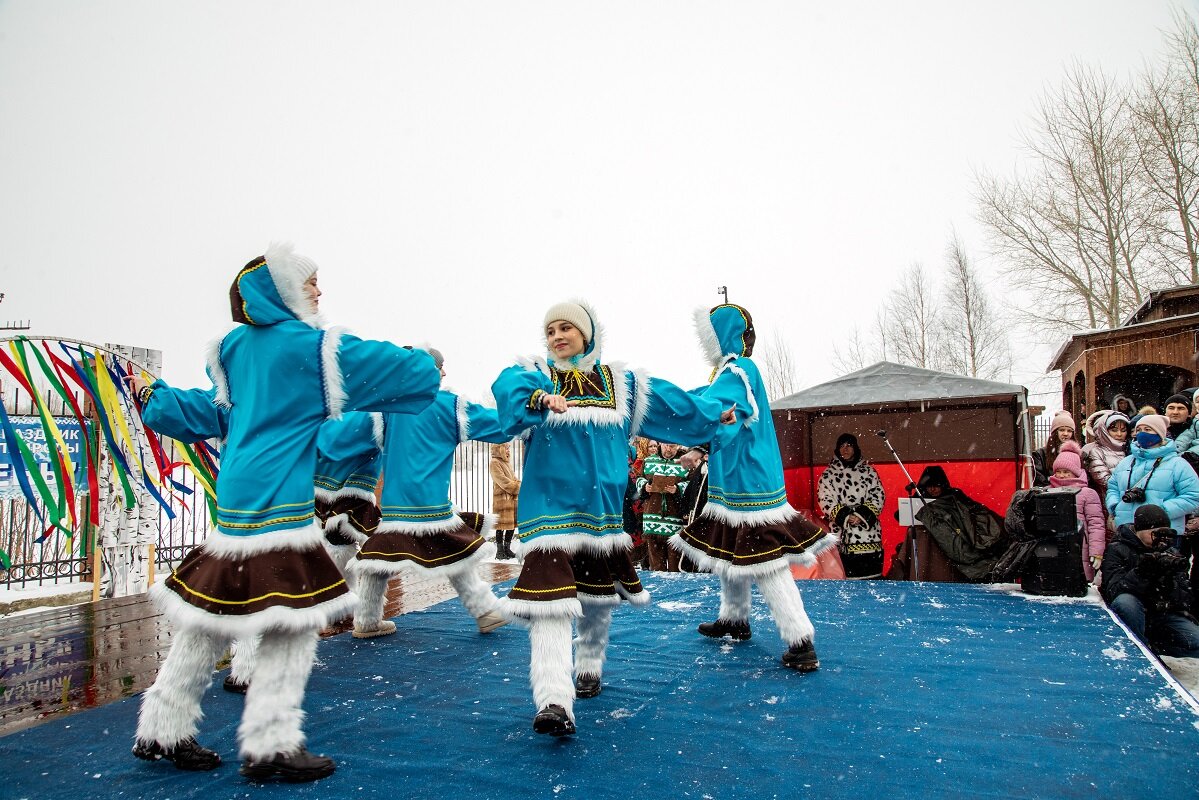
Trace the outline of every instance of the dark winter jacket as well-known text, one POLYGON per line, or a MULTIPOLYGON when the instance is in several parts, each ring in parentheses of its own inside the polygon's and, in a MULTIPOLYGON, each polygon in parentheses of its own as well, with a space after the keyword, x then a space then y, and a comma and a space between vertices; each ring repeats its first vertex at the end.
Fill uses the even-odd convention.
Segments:
POLYGON ((998 559, 1005 551, 1009 542, 1008 536, 1004 529, 1002 517, 982 504, 970 498, 959 489, 951 489, 945 495, 927 503, 915 515, 958 570, 971 582, 982 582, 988 579, 998 559))
POLYGON ((1101 568, 1102 576, 1101 593, 1109 603, 1121 594, 1131 594, 1141 600, 1150 613, 1172 612, 1190 617, 1191 590, 1185 560, 1176 548, 1155 551, 1145 546, 1137 536, 1131 525, 1121 525, 1117 530, 1116 538, 1108 545, 1101 568), (1161 556, 1164 552, 1171 564, 1162 564, 1161 556))
POLYGON ((702 464, 691 470, 688 476, 681 500, 681 504, 684 522, 688 522, 692 519, 697 518, 703 510, 707 499, 707 464, 702 464))

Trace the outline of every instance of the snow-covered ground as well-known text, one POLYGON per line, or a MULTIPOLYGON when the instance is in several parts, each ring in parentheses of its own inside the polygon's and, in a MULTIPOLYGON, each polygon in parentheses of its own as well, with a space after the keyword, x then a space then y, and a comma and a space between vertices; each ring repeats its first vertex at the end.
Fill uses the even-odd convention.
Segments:
POLYGON ((86 595, 86 599, 78 602, 90 602, 93 586, 92 582, 77 582, 39 585, 11 588, 0 586, 0 612, 0 617, 5 617, 26 614, 58 606, 75 604, 67 601, 68 597, 86 595), (17 610, 7 611, 17 606, 21 606, 17 610))

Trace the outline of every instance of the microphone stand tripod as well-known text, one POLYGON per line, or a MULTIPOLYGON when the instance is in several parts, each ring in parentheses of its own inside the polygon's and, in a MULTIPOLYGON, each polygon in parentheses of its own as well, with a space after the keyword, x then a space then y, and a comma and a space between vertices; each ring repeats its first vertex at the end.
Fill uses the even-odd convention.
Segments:
MULTIPOLYGON (((920 489, 889 440, 885 430, 880 430, 875 433, 880 437, 900 467, 908 482, 905 489, 910 497, 915 496, 923 502, 927 501, 920 489)), ((909 544, 912 566, 913 579, 919 579, 919 559, 916 539, 912 531, 912 526, 906 526, 905 537, 909 544)))

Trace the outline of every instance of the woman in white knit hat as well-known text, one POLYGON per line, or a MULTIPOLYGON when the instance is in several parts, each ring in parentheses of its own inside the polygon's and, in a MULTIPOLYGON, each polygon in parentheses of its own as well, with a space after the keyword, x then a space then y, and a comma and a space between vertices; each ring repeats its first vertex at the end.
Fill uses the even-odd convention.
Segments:
POLYGON ((528 623, 531 642, 530 678, 537 711, 532 727, 539 733, 560 736, 575 733, 573 699, 599 695, 612 610, 624 599, 637 606, 649 602, 630 557, 631 539, 623 526, 623 501, 627 480, 627 450, 630 437, 640 434, 670 441, 710 441, 721 423, 732 418, 714 401, 689 395, 676 386, 615 364, 600 363, 603 331, 592 309, 581 301, 555 304, 544 316, 543 329, 548 355, 524 360, 502 372, 492 387, 504 431, 524 437, 526 455, 518 505, 521 574, 502 606, 503 613, 528 623), (574 618, 579 626, 572 678, 571 637, 574 618))

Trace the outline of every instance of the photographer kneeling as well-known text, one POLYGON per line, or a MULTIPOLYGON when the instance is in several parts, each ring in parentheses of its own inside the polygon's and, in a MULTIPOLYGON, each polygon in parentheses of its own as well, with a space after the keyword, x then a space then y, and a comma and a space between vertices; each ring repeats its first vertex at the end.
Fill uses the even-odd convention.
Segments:
POLYGON ((1178 534, 1170 525, 1170 518, 1160 506, 1146 503, 1135 510, 1132 524, 1121 525, 1103 560, 1101 592, 1111 608, 1137 636, 1159 655, 1183 658, 1199 658, 1199 627, 1190 612, 1190 589, 1187 560, 1173 545, 1178 534))

